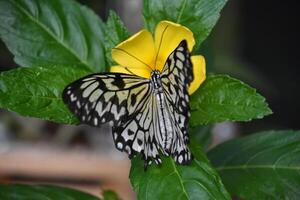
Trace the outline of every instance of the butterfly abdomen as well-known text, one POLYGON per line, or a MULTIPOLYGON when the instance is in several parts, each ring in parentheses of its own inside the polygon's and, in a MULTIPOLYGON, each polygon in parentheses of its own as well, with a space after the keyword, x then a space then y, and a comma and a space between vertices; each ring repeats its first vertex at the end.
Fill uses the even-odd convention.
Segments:
POLYGON ((160 144, 160 146, 165 154, 169 155, 169 154, 171 151, 172 142, 173 136, 173 132, 174 132, 171 120, 171 116, 169 110, 167 110, 166 101, 165 97, 163 93, 158 93, 154 95, 157 103, 158 111, 158 118, 160 134, 159 133, 160 136, 158 140, 160 144))

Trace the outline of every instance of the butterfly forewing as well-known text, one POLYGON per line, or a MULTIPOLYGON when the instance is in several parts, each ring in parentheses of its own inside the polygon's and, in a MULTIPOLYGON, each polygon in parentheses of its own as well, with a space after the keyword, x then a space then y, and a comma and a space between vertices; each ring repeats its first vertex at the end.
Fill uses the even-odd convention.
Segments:
POLYGON ((129 116, 140 109, 147 98, 144 98, 150 94, 149 80, 142 78, 136 76, 118 73, 110 73, 104 74, 95 74, 89 75, 74 82, 67 86, 63 93, 63 99, 73 113, 79 118, 81 122, 94 126, 98 126, 104 123, 109 123, 113 126, 118 126, 129 116))
POLYGON ((188 50, 186 41, 184 39, 173 52, 169 56, 167 60, 163 69, 161 77, 167 101, 168 101, 167 105, 169 108, 174 127, 175 127, 176 135, 174 144, 173 148, 175 160, 180 163, 186 163, 191 159, 191 155, 187 147, 188 141, 189 139, 187 131, 188 125, 188 120, 190 115, 189 106, 189 99, 188 88, 193 79, 193 73, 192 64, 190 58, 190 54, 188 50))

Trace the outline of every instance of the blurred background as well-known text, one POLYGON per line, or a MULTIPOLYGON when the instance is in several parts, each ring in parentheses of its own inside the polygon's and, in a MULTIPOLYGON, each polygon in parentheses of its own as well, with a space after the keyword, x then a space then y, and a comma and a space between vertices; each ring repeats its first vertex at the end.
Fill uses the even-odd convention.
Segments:
MULTIPOLYGON (((222 16, 212 33, 198 51, 206 57, 208 73, 225 73, 241 80, 256 88, 267 100, 274 114, 263 119, 245 123, 231 123, 227 122, 215 125, 210 129, 213 134, 212 145, 216 144, 234 137, 250 134, 259 131, 273 129, 300 129, 299 117, 300 105, 299 101, 300 71, 300 62, 298 57, 299 33, 297 28, 300 15, 297 1, 290 0, 286 1, 276 0, 270 1, 248 0, 230 0, 223 11, 222 16)), ((36 119, 22 117, 17 114, 0 109, 0 183, 7 182, 45 183, 64 185, 80 189, 99 196, 102 189, 113 189, 124 199, 135 199, 128 178, 130 163, 125 155, 115 150, 109 127, 105 126, 99 129, 83 126, 73 126, 61 125, 36 119)), ((142 28, 142 0, 129 0, 125 1, 111 0, 80 0, 79 2, 94 10, 104 21, 110 9, 115 10, 121 17, 132 34, 142 28)), ((0 41, 0 71, 5 71, 17 67, 12 56, 2 41, 0 41)))

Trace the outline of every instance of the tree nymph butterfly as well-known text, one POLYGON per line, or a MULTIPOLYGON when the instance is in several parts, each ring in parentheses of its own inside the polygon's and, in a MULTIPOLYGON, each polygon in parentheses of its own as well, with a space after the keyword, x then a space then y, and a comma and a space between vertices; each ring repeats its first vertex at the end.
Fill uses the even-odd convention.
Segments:
POLYGON ((153 161, 157 164, 161 164, 160 154, 172 156, 177 163, 182 164, 187 163, 193 158, 187 145, 189 140, 187 131, 189 116, 190 118, 188 88, 193 79, 192 63, 190 59, 190 53, 187 47, 187 43, 184 39, 168 57, 162 71, 152 70, 150 79, 137 76, 133 74, 113 73, 98 73, 89 75, 78 80, 67 86, 63 92, 63 99, 71 111, 79 118, 82 123, 97 127, 104 123, 109 123, 112 127, 113 138, 115 143, 116 148, 127 153, 130 158, 134 157, 137 153, 141 153, 145 162, 145 168, 153 161))

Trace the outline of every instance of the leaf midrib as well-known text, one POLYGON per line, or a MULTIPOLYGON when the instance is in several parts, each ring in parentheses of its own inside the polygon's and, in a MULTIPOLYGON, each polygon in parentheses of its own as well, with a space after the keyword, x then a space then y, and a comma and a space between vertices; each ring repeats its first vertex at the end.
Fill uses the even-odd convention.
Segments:
POLYGON ((181 17, 186 6, 187 0, 183 0, 183 2, 181 6, 180 12, 179 12, 177 17, 176 20, 177 23, 180 23, 181 17))
POLYGON ((176 174, 178 178, 183 191, 183 194, 187 197, 185 198, 189 199, 189 197, 183 183, 182 178, 177 169, 173 160, 171 160, 172 168, 173 166, 174 172, 172 172, 176 174))
POLYGON ((218 171, 233 170, 238 170, 255 169, 274 169, 291 170, 300 170, 300 166, 292 166, 274 165, 236 165, 232 166, 228 166, 216 167, 217 172, 218 171))
MULTIPOLYGON (((261 106, 266 106, 267 104, 264 100, 264 104, 262 105, 258 105, 258 106, 255 104, 244 105, 243 102, 237 104, 231 103, 233 104, 229 103, 225 103, 213 102, 209 102, 199 101, 200 103, 198 104, 205 105, 206 105, 206 106, 202 106, 205 107, 210 107, 208 106, 207 105, 211 105, 216 106, 218 105, 223 106, 233 107, 233 106, 237 107, 235 106, 242 107, 248 107, 260 109, 261 106)), ((195 110, 190 110, 193 111, 195 110)))
POLYGON ((42 29, 51 37, 59 44, 74 56, 83 66, 89 70, 93 70, 92 69, 88 64, 88 63, 83 60, 71 49, 65 44, 61 41, 57 39, 53 33, 52 33, 41 23, 33 17, 20 5, 16 2, 12 1, 9 1, 13 4, 22 12, 32 21, 36 24, 42 29))
MULTIPOLYGON (((15 97, 17 96, 20 97, 25 97, 34 98, 45 99, 57 101, 60 100, 58 101, 62 101, 62 98, 56 96, 50 97, 52 96, 45 96, 33 95, 27 94, 29 95, 25 94, 20 94, 16 93, 12 95, 15 97)), ((3 95, 9 96, 12 94, 2 92, 3 95)), ((1 91, 0 94, 1 96, 1 91)))

